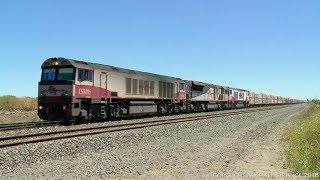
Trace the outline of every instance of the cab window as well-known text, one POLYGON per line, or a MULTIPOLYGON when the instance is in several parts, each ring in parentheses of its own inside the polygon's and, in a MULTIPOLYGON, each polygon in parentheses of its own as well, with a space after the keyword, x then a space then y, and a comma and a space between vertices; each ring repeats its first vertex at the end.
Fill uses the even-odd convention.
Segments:
POLYGON ((78 69, 78 80, 81 81, 92 81, 93 79, 93 72, 92 70, 78 69))
POLYGON ((56 69, 54 68, 50 69, 45 69, 43 70, 42 81, 54 81, 55 79, 56 69))
POLYGON ((72 68, 60 68, 59 67, 58 72, 57 80, 74 80, 74 69, 72 68))
POLYGON ((185 84, 183 83, 179 83, 179 91, 185 91, 185 84))
POLYGON ((192 87, 192 91, 203 91, 204 86, 198 85, 193 85, 192 87))

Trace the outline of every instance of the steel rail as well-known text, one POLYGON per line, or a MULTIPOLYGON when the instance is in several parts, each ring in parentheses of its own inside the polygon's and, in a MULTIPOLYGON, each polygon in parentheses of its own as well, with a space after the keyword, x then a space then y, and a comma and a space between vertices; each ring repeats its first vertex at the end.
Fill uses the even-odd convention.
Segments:
POLYGON ((38 127, 44 127, 49 126, 56 125, 61 123, 61 121, 44 121, 40 122, 30 122, 16 123, 0 124, 0 131, 12 130, 19 129, 29 128, 38 127))

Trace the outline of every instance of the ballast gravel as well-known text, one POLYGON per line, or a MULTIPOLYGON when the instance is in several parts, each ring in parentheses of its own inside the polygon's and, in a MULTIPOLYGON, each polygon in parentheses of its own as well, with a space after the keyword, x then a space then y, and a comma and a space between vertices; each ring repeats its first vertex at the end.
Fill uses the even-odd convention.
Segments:
MULTIPOLYGON (((169 179, 212 178, 218 173, 237 172, 243 172, 239 166, 230 166, 246 159, 255 152, 259 151, 259 141, 274 142, 273 136, 281 136, 282 131, 293 116, 297 115, 306 108, 306 104, 300 104, 278 109, 210 119, 206 120, 181 123, 117 132, 38 143, 0 149, 0 179, 109 179, 130 178, 147 179, 154 178, 161 179, 165 178, 169 179)), ((280 162, 271 165, 281 168, 280 162)), ((258 171, 253 167, 252 171, 258 171)), ((44 130, 33 130, 36 132, 44 130)), ((83 126, 93 126, 89 124, 83 126)))
MULTIPOLYGON (((209 115, 223 113, 236 112, 250 110, 265 109, 274 108, 272 107, 260 107, 258 108, 242 109, 226 110, 220 111, 202 112, 198 113, 182 114, 168 116, 154 117, 133 117, 130 119, 120 119, 113 121, 112 121, 90 122, 68 126, 58 125, 43 127, 28 128, 12 130, 2 131, 0 131, 0 137, 15 136, 15 135, 28 134, 58 131, 62 130, 66 130, 80 128, 84 128, 97 127, 111 125, 125 124, 128 123, 137 122, 154 121, 168 119, 175 118, 188 117, 192 117, 200 115, 209 115)), ((279 106, 279 108, 287 107, 284 104, 283 106, 279 106)))

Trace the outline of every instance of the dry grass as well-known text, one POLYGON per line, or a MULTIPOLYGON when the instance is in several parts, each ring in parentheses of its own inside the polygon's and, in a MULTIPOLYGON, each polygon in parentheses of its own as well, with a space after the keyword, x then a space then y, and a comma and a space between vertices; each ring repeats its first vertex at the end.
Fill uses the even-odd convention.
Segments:
POLYGON ((303 174, 308 173, 320 173, 320 101, 313 101, 310 105, 307 111, 306 111, 291 124, 287 129, 285 140, 286 140, 286 165, 291 169, 297 173, 303 174))
POLYGON ((14 111, 19 110, 24 111, 28 111, 37 110, 37 100, 36 98, 26 97, 18 98, 14 96, 10 95, 6 95, 4 96, 0 96, 0 110, 14 111))

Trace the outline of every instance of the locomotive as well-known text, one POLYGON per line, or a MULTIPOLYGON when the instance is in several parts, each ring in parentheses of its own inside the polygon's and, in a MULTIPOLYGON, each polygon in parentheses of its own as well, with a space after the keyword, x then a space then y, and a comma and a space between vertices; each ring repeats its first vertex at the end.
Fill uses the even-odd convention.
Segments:
POLYGON ((163 115, 186 112, 192 112, 245 107, 260 105, 282 104, 297 103, 300 101, 291 99, 257 93, 245 90, 189 80, 183 80, 179 78, 138 71, 100 64, 64 58, 50 58, 44 61, 41 67, 42 73, 38 91, 38 114, 41 119, 46 120, 58 120, 67 121, 72 119, 81 120, 99 119, 156 114, 163 115))

